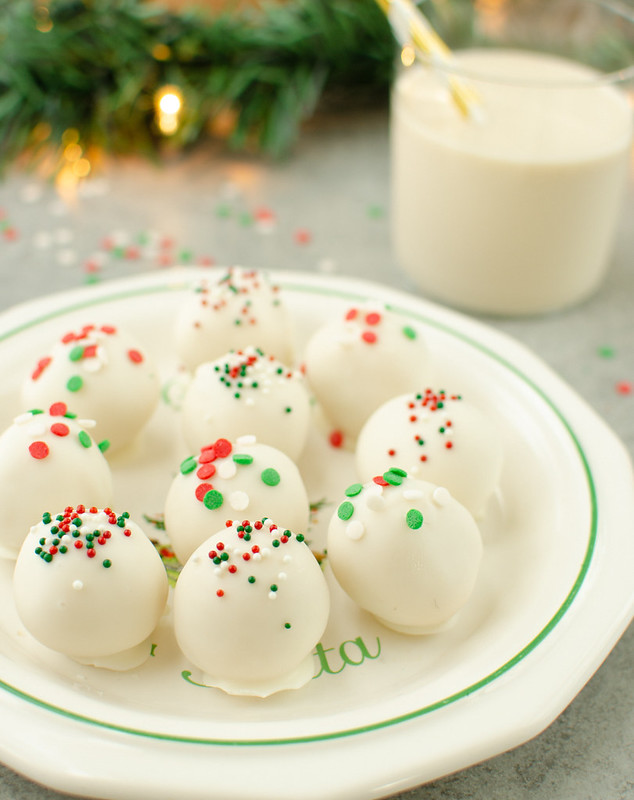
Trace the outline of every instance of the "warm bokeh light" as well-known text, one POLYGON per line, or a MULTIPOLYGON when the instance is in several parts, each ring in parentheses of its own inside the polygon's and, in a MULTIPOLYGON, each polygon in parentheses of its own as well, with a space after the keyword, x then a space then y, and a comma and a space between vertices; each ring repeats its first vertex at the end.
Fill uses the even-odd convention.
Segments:
POLYGON ((404 45, 401 51, 401 61, 404 66, 407 67, 411 66, 415 62, 416 56, 415 49, 410 45, 404 45))
POLYGON ((154 98, 156 113, 156 122, 159 129, 164 135, 172 135, 178 130, 179 124, 179 118, 183 105, 183 99, 180 90, 175 86, 164 86, 156 93, 154 98))

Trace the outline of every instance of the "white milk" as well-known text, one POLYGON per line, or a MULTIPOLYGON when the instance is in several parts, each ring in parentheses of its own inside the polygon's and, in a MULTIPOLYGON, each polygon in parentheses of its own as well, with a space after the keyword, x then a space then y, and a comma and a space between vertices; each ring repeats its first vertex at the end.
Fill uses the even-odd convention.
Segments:
POLYGON ((483 312, 518 314, 552 310, 582 299, 596 288, 607 267, 626 179, 632 131, 632 112, 622 91, 593 81, 597 74, 577 64, 549 56, 523 52, 471 50, 456 54, 456 64, 468 71, 468 81, 481 96, 483 120, 462 118, 436 74, 418 64, 399 75, 392 98, 392 203, 394 244, 399 262, 430 296, 460 307, 483 312), (474 74, 501 77, 501 82, 475 81, 474 74), (552 89, 553 82, 569 84, 552 89))

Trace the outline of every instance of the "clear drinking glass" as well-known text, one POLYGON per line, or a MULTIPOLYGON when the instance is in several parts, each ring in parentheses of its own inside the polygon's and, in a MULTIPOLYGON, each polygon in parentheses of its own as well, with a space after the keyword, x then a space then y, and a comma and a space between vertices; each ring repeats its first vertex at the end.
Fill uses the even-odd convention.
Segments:
POLYGON ((398 262, 430 297, 467 310, 497 314, 529 314, 555 310, 582 300, 599 286, 609 265, 631 161, 634 85, 634 5, 583 0, 454 0, 455 17, 446 31, 439 13, 450 4, 428 1, 420 6, 454 50, 451 68, 417 62, 401 71, 393 87, 391 121, 392 201, 393 241, 398 262), (447 88, 451 79, 468 88, 478 98, 467 117, 461 113, 447 88))

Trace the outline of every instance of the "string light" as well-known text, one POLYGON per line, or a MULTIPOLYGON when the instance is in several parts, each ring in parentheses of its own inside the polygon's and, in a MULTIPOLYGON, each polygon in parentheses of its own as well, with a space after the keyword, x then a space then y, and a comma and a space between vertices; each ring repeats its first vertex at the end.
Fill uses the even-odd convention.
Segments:
POLYGON ((162 134, 168 136, 173 134, 178 130, 183 103, 182 95, 178 87, 173 85, 167 85, 157 91, 154 98, 155 110, 155 117, 157 125, 162 134))

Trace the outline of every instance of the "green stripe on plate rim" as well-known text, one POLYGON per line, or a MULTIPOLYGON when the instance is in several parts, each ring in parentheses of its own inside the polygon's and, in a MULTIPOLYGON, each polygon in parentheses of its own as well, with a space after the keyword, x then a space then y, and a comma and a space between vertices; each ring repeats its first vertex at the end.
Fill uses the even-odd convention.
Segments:
MULTIPOLYGON (((536 393, 553 411, 569 435, 579 456, 587 480, 591 509, 591 519, 588 543, 582 564, 576 579, 561 606, 540 632, 514 656, 488 675, 459 691, 429 705, 389 719, 356 727, 319 734, 283 738, 230 740, 159 733, 123 726, 94 719, 64 709, 30 695, 0 680, 0 688, 35 706, 71 720, 108 730, 145 738, 180 743, 237 747, 287 745, 333 740, 383 729, 424 716, 467 697, 489 685, 525 659, 555 628, 569 609, 583 584, 591 563, 596 543, 598 515, 596 489, 589 463, 581 444, 571 426, 556 405, 540 387, 513 364, 494 351, 448 325, 411 310, 387 303, 386 308, 395 313, 444 332, 480 351, 513 373, 536 393)), ((192 285, 192 280, 133 288, 92 298, 50 311, 0 334, 0 343, 28 329, 63 315, 89 307, 151 294, 185 290, 192 285)), ((336 297, 342 300, 365 303, 370 298, 358 293, 329 287, 275 280, 285 291, 336 297)))

